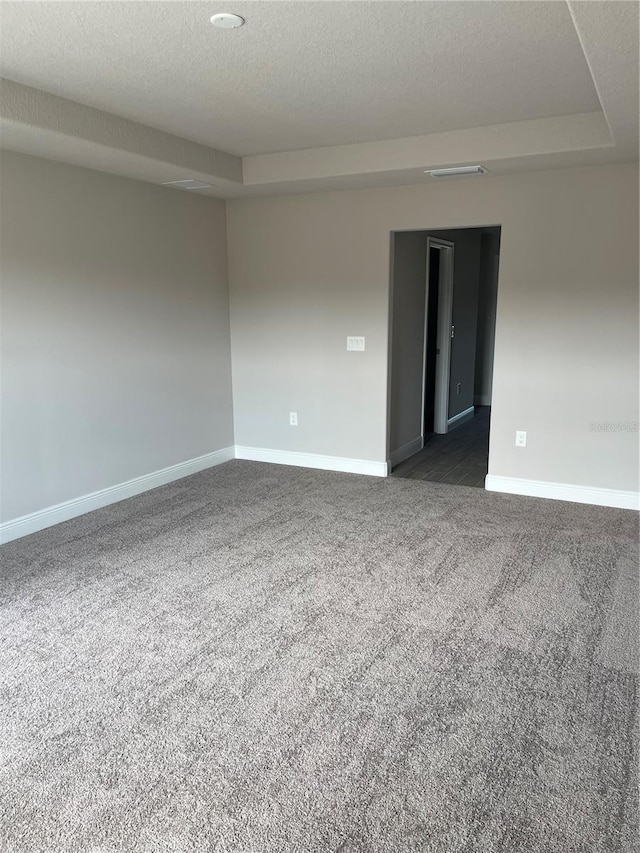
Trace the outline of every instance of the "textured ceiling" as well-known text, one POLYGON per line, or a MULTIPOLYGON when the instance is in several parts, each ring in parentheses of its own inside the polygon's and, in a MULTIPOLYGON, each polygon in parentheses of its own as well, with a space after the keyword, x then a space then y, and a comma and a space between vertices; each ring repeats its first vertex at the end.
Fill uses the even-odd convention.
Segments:
POLYGON ((195 2, 1 2, 1 76, 240 156, 412 136, 599 110, 600 104, 567 5, 563 2, 504 2, 500 0, 464 2, 266 2, 201 3, 195 2), (217 11, 234 11, 246 17, 247 25, 240 30, 215 30, 208 18, 217 11))
POLYGON ((237 3, 225 7, 194 2, 104 2, 41 2, 0 0, 0 71, 7 79, 0 79, 0 147, 154 183, 195 177, 213 186, 198 192, 223 198, 424 182, 427 168, 484 163, 491 175, 466 180, 490 180, 492 174, 638 161, 639 3, 616 0, 526 0, 460 2, 456 0, 279 2, 237 3), (223 8, 245 14, 248 24, 240 30, 217 31, 208 24, 209 15, 223 8))

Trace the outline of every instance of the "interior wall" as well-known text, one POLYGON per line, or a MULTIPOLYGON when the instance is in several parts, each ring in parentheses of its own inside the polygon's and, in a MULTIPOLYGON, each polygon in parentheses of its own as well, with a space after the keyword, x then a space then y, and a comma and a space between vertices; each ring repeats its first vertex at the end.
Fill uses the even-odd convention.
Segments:
POLYGON ((600 430, 597 424, 638 424, 638 168, 627 164, 422 183, 418 185, 232 201, 228 203, 235 428, 237 444, 381 461, 387 458, 388 325, 389 321, 390 231, 502 225, 489 471, 492 475, 632 491, 638 488, 638 441, 628 426, 600 430), (346 335, 366 335, 366 352, 346 352, 346 335), (515 448, 515 430, 528 430, 527 448, 515 448), (299 412, 300 427, 288 426, 288 411, 299 412))
POLYGON ((220 201, 5 151, 1 158, 2 385, 1 440, 3 522, 226 447, 233 444, 225 205, 220 201))
POLYGON ((426 233, 420 232, 399 232, 393 235, 392 291, 391 308, 391 372, 390 395, 390 454, 421 438, 423 417, 422 396, 424 350, 427 243, 426 233))
POLYGON ((474 404, 479 405, 490 406, 492 395, 492 380, 494 356, 495 321, 497 302, 497 289, 499 265, 499 251, 500 239, 498 233, 483 233, 481 243, 477 327, 475 380, 474 385, 474 404))

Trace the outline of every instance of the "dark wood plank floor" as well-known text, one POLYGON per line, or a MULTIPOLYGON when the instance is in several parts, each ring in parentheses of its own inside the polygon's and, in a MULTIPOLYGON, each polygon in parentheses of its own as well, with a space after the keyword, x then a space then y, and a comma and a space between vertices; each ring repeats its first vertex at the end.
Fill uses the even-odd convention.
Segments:
POLYGON ((424 448, 394 468, 391 476, 479 487, 483 487, 488 468, 490 407, 476 406, 474 418, 444 435, 433 435, 429 436, 424 448))

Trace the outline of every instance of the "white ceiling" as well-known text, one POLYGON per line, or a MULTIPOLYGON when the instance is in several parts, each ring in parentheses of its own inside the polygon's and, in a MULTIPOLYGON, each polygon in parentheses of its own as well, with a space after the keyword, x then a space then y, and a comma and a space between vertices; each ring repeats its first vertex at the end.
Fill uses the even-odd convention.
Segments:
POLYGON ((493 0, 489 2, 325 2, 233 2, 224 4, 204 2, 3 2, 1 76, 240 156, 419 135, 600 109, 599 101, 566 3, 493 0), (234 11, 246 18, 246 26, 237 30, 217 30, 208 21, 218 11, 234 11))
POLYGON ((483 161, 494 172, 627 160, 637 156, 638 5, 634 2, 565 2, 561 0, 313 0, 241 2, 85 2, 44 2, 0 0, 0 75, 19 84, 2 86, 2 146, 154 182, 194 177, 216 184, 211 194, 227 196, 328 187, 423 181, 423 167, 483 161), (239 12, 248 22, 239 30, 217 30, 209 24, 210 15, 220 11, 239 12))

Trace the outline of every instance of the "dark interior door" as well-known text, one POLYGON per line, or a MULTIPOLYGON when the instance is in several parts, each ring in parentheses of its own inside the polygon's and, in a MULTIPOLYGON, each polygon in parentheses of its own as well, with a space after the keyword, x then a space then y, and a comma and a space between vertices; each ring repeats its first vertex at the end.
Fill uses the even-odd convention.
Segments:
POLYGON ((426 325, 425 379, 424 400, 424 431, 425 439, 434 429, 436 364, 437 350, 438 296, 439 291, 440 251, 431 247, 428 261, 429 267, 426 325))

